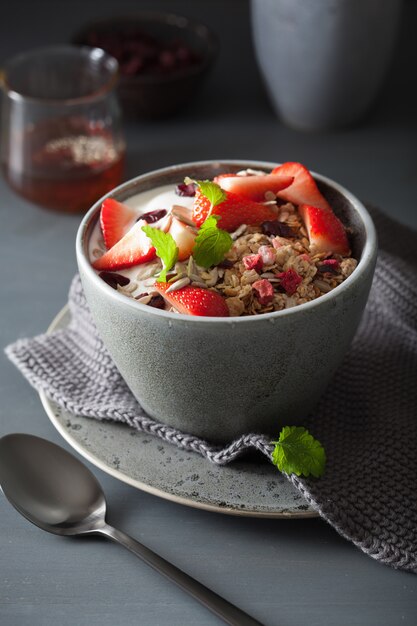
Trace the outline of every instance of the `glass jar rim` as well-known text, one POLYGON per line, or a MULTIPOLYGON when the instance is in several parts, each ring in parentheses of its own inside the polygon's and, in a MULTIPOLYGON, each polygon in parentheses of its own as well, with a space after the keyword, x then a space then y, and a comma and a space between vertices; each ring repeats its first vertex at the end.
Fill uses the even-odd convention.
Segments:
POLYGON ((117 60, 101 48, 76 45, 57 45, 55 46, 43 46, 20 53, 12 57, 6 61, 0 71, 0 85, 6 95, 11 99, 17 102, 34 103, 45 105, 67 105, 88 104, 105 96, 115 88, 119 79, 119 65, 117 60), (89 93, 84 95, 67 98, 52 98, 27 95, 14 88, 11 83, 8 76, 12 69, 20 63, 29 61, 31 57, 45 54, 54 55, 68 53, 78 54, 81 60, 83 58, 90 61, 104 61, 108 72, 108 79, 98 88, 94 89, 89 93))

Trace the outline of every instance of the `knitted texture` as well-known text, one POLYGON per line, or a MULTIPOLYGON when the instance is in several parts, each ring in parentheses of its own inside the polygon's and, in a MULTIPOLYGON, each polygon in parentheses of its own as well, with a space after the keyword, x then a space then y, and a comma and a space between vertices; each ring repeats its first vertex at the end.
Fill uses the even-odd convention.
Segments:
MULTIPOLYGON (((350 351, 313 415, 305 419, 305 425, 324 445, 328 460, 324 476, 319 479, 289 478, 310 504, 341 534, 370 556, 388 565, 417 573, 417 264, 416 259, 417 235, 378 212, 373 211, 380 242, 380 251, 372 290, 361 324, 350 351)), ((200 455, 219 465, 230 463, 249 448, 254 448, 270 460, 273 448, 269 436, 249 433, 223 447, 215 446, 190 434, 184 433, 149 418, 129 391, 97 333, 86 304, 79 277, 71 285, 69 304, 72 318, 68 327, 50 334, 17 341, 6 349, 7 354, 33 386, 71 413, 97 419, 118 421, 200 455)))

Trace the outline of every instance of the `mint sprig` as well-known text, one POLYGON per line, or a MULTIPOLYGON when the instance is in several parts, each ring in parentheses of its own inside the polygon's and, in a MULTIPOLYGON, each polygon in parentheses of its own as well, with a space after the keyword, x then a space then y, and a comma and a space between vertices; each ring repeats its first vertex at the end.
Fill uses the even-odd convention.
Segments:
POLYGON ((326 461, 326 455, 323 447, 320 442, 313 437, 304 427, 290 426, 286 426, 281 431, 280 436, 278 441, 274 441, 275 447, 272 454, 272 460, 279 470, 288 474, 302 475, 308 477, 310 474, 317 478, 321 476, 324 472, 326 461))
POLYGON ((200 267, 208 268, 219 263, 223 260, 226 253, 231 248, 233 241, 229 233, 217 227, 217 222, 221 217, 216 215, 212 215, 205 220, 200 228, 196 237, 192 254, 195 261, 200 267))
POLYGON ((166 282, 167 278, 167 273, 175 264, 178 258, 178 248, 171 234, 163 232, 159 229, 146 225, 142 226, 142 230, 151 240, 154 247, 155 247, 157 256, 162 260, 163 268, 157 281, 158 282, 166 282))

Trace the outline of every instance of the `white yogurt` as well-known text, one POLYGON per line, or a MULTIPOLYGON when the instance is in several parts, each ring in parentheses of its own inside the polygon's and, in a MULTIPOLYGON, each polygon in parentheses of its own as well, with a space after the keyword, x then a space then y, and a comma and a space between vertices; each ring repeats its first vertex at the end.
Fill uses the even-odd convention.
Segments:
MULTIPOLYGON (((165 185, 143 192, 137 194, 122 202, 136 211, 137 216, 132 223, 132 227, 139 215, 152 211, 164 209, 169 212, 173 205, 179 205, 188 208, 193 208, 194 197, 183 197, 176 194, 174 185, 165 185)), ((132 282, 124 288, 120 291, 129 291, 133 297, 145 292, 150 293, 154 284, 155 280, 154 274, 161 269, 161 262, 157 259, 154 261, 134 266, 128 269, 114 270, 117 274, 125 275, 132 282)), ((104 254, 105 249, 99 221, 98 221, 94 229, 89 242, 89 257, 92 264, 97 258, 95 251, 102 249, 104 254)), ((150 225, 155 227, 156 223, 150 225)))

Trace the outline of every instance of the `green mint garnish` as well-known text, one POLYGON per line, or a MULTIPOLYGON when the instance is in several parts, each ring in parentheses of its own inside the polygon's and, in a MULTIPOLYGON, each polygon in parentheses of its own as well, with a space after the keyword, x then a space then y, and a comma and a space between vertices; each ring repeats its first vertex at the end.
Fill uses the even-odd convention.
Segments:
POLYGON ((218 184, 208 180, 201 181, 197 180, 193 180, 187 177, 184 182, 187 184, 193 183, 197 184, 201 193, 209 200, 211 204, 211 208, 209 214, 210 215, 213 208, 219 204, 226 200, 226 193, 218 184))
POLYGON ((219 263, 223 260, 226 253, 232 246, 233 241, 229 233, 217 227, 217 222, 221 217, 216 215, 212 215, 205 220, 200 228, 196 237, 192 254, 195 261, 200 267, 208 268, 219 263))
POLYGON ((307 477, 311 474, 318 479, 323 473, 325 468, 326 458, 324 449, 320 442, 314 438, 304 427, 286 426, 282 430, 278 441, 274 441, 275 447, 272 456, 273 463, 277 466, 279 470, 288 474, 294 473, 298 476, 302 475, 307 477))
POLYGON ((166 282, 167 278, 167 273, 176 263, 178 256, 178 248, 175 241, 171 235, 148 225, 142 226, 142 230, 151 240, 154 247, 155 247, 157 256, 162 260, 163 268, 156 282, 166 282))

